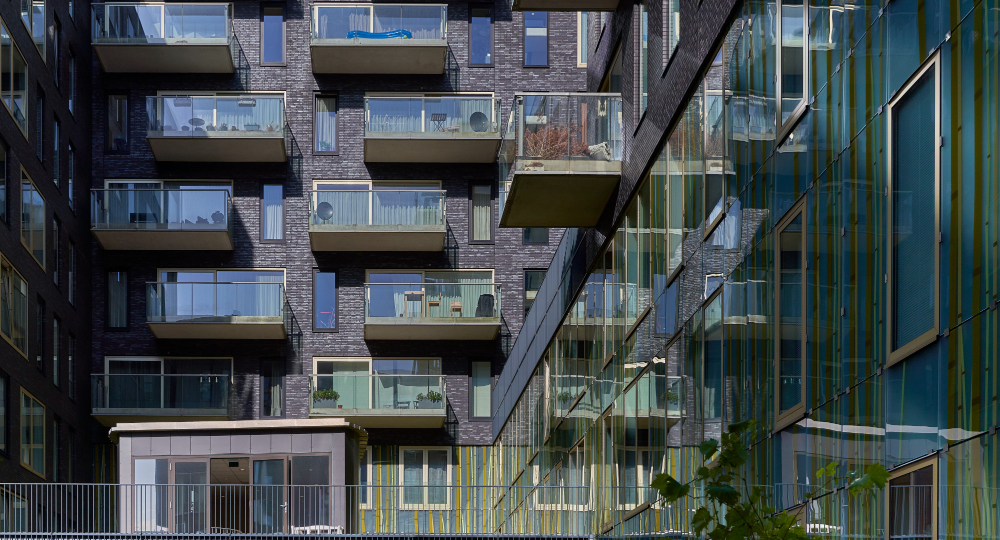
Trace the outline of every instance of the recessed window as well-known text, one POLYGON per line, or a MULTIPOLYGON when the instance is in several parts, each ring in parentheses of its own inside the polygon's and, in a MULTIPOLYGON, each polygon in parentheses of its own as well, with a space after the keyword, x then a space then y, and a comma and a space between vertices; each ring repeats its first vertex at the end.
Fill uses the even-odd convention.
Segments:
POLYGON ((523 231, 523 237, 522 242, 525 244, 548 244, 549 239, 548 236, 548 228, 525 228, 523 231))
POLYGON ((52 258, 53 282, 58 288, 61 284, 62 257, 61 244, 61 224, 58 218, 53 216, 52 226, 53 260, 52 258))
POLYGON ((664 0, 664 20, 663 25, 664 41, 665 45, 664 50, 664 65, 666 66, 679 42, 680 34, 680 0, 664 0))
POLYGON ((469 38, 469 66, 489 66, 493 65, 492 51, 493 47, 493 6, 471 4, 470 9, 469 38))
POLYGON ((53 334, 52 357, 52 376, 53 384, 58 387, 60 384, 60 349, 61 327, 61 322, 58 316, 54 316, 53 321, 53 334))
POLYGON ((46 42, 45 29, 46 25, 45 14, 46 12, 44 0, 21 0, 21 9, 22 19, 28 30, 44 63, 46 59, 45 48, 46 42))
POLYGON ((529 67, 542 67, 548 65, 548 37, 547 33, 548 19, 548 13, 543 11, 529 11, 524 13, 524 66, 529 67))
POLYGON ((470 218, 470 243, 491 243, 493 239, 492 234, 492 184, 471 185, 470 218))
POLYGON ((280 65, 285 63, 285 31, 284 8, 279 6, 264 6, 262 10, 261 43, 261 65, 280 65))
POLYGON ((40 193, 26 173, 22 169, 21 238, 22 243, 40 265, 45 268, 46 214, 45 202, 40 193))
POLYGON ((588 58, 589 48, 589 22, 591 18, 589 12, 579 12, 577 15, 577 67, 586 67, 588 58))
POLYGON ((45 406, 22 389, 21 394, 20 440, 20 460, 21 464, 44 478, 45 472, 45 406))
POLYGON ((490 417, 491 413, 491 364, 490 362, 471 362, 471 416, 475 418, 485 418, 490 417))
POLYGON ((283 360, 263 360, 260 373, 261 396, 261 417, 284 417, 284 412, 283 402, 284 394, 284 386, 285 366, 283 360))
POLYGON ((68 78, 68 83, 67 102, 68 108, 71 113, 76 113, 74 108, 76 99, 76 62, 75 57, 71 51, 70 53, 68 67, 69 67, 68 78))
POLYGON ((67 290, 68 300, 71 305, 75 304, 75 283, 77 270, 76 269, 76 250, 75 243, 71 240, 68 245, 68 261, 67 290))
POLYGON ((314 331, 330 331, 337 329, 337 302, 336 273, 316 270, 314 274, 314 331))
POLYGON ((8 451, 7 439, 8 433, 7 431, 9 423, 7 402, 8 404, 8 379, 0 373, 0 453, 6 454, 8 451))
POLYGON ((53 161, 52 166, 53 182, 57 188, 60 186, 61 168, 61 125, 59 119, 54 119, 53 144, 53 161))
POLYGON ((524 285, 525 296, 524 301, 524 314, 527 315, 540 288, 544 279, 546 272, 545 270, 526 270, 524 274, 525 278, 524 285))
POLYGON ((321 154, 334 154, 338 151, 337 130, 337 98, 333 96, 316 96, 315 102, 314 145, 314 153, 321 154))
POLYGON ((284 240, 283 231, 283 185, 279 184, 263 184, 262 188, 261 209, 261 241, 265 243, 272 242, 280 242, 284 240))
POLYGON ((647 107, 650 66, 649 43, 648 35, 649 31, 649 17, 647 5, 651 0, 642 0, 640 3, 640 17, 639 50, 640 55, 639 62, 639 115, 643 114, 647 107))
POLYGON ((807 69, 808 55, 806 49, 807 23, 806 10, 802 0, 780 0, 779 5, 780 15, 778 19, 780 39, 780 45, 778 49, 780 72, 778 79, 778 87, 780 114, 780 125, 784 125, 805 102, 807 91, 807 69))
POLYGON ((68 392, 68 397, 72 400, 76 398, 75 377, 75 370, 74 363, 76 344, 76 338, 71 332, 68 336, 67 347, 67 370, 68 392))
POLYGON ((17 350, 27 358, 28 332, 28 292, 27 283, 7 259, 0 256, 0 334, 17 350))
POLYGON ((8 217, 7 213, 8 207, 8 195, 9 183, 7 179, 7 164, 6 160, 7 156, 7 150, 5 145, 0 141, 0 221, 7 222, 8 217))
POLYGON ((107 119, 106 150, 110 152, 128 152, 128 99, 126 95, 122 94, 111 94, 108 96, 107 111, 107 119))
POLYGON ((43 93, 39 87, 36 92, 36 155, 39 160, 40 161, 44 162, 44 107, 45 99, 43 93))
POLYGON ((44 300, 39 295, 36 305, 36 328, 35 332, 36 350, 36 367, 40 372, 44 372, 45 336, 46 310, 46 305, 44 300))
POLYGON ((3 56, 0 60, 0 74, 4 81, 10 81, 10 85, 4 84, 2 88, 3 102, 24 135, 27 137, 27 117, 28 113, 27 106, 27 65, 21 52, 9 33, 6 26, 0 20, 0 40, 5 44, 13 44, 0 50, 3 56))
POLYGON ((73 145, 70 143, 68 146, 67 182, 67 189, 68 205, 71 210, 75 210, 75 195, 74 191, 75 169, 75 153, 73 145))
POLYGON ((806 299, 804 286, 805 282, 806 240, 804 225, 805 217, 804 204, 800 203, 797 207, 793 208, 777 228, 776 265, 775 271, 777 300, 775 304, 776 335, 775 340, 776 361, 775 366, 775 431, 797 420, 804 410, 804 378, 806 366, 805 357, 805 322, 804 318, 806 299))
POLYGON ((109 271, 107 277, 107 325, 109 329, 126 329, 128 326, 128 298, 127 273, 123 271, 109 271))

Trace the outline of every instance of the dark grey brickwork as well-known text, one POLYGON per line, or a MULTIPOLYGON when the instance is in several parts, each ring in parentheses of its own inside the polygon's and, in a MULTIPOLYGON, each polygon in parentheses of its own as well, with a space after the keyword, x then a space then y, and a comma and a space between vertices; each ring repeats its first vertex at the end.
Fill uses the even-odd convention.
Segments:
MULTIPOLYGON (((98 428, 89 415, 90 308, 91 302, 89 266, 90 250, 89 211, 86 194, 89 171, 90 110, 85 104, 90 91, 89 67, 91 59, 89 7, 83 2, 76 2, 76 17, 70 18, 67 0, 47 0, 45 7, 46 57, 40 55, 20 14, 20 1, 0 4, 0 17, 28 65, 26 112, 28 132, 23 135, 6 106, 0 105, 0 140, 6 149, 6 222, 0 222, 0 252, 28 282, 28 360, 0 338, 0 376, 7 380, 6 417, 6 452, 0 451, 0 476, 3 482, 40 482, 42 478, 20 465, 20 396, 22 387, 45 405, 46 436, 45 481, 67 481, 70 469, 70 432, 74 432, 75 459, 72 465, 74 481, 92 480, 92 457, 88 443, 98 428), (21 243, 21 169, 29 175, 46 201, 46 268, 42 268, 21 243), (76 304, 70 304, 68 293, 68 242, 75 243, 77 255, 76 304), (37 368, 36 310, 39 297, 45 302, 42 371, 37 368), (76 167, 75 173, 76 211, 70 209, 67 176, 69 143, 75 147, 76 167), (76 113, 69 112, 69 54, 74 54, 78 70, 76 113), (37 100, 39 88, 44 95, 42 161, 37 156, 37 100), (74 358, 75 400, 70 399, 68 336, 72 334, 77 339, 74 358), (60 319, 58 371, 59 385, 54 384, 53 341, 53 317, 60 319), (60 120, 59 187, 54 181, 54 117, 60 120), (62 261, 58 287, 53 279, 56 245, 61 252, 62 261), (62 222, 58 242, 54 242, 52 226, 53 217, 62 222), (56 454, 54 426, 59 417, 58 454, 56 454), (52 465, 55 455, 59 455, 58 476, 52 465), (60 85, 56 86, 55 68, 58 64, 60 85), (58 23, 59 52, 54 47, 58 23)), ((4 58, 2 68, 9 69, 4 58)))
POLYGON ((548 246, 523 246, 521 229, 496 229, 492 245, 468 245, 468 194, 470 181, 496 181, 496 165, 364 163, 363 156, 364 92, 492 92, 502 100, 505 119, 515 91, 581 91, 586 87, 584 70, 576 66, 576 13, 550 13, 550 68, 522 68, 523 14, 510 12, 508 1, 495 2, 494 68, 467 68, 468 2, 448 2, 449 68, 444 76, 313 75, 309 58, 309 1, 287 1, 287 67, 259 67, 259 1, 236 2, 235 30, 252 67, 252 91, 286 91, 286 118, 303 157, 295 164, 177 164, 155 162, 145 138, 144 98, 159 91, 242 90, 235 75, 123 75, 103 73, 96 59, 92 62, 94 93, 92 112, 94 119, 92 187, 102 188, 106 178, 231 179, 234 187, 235 249, 231 252, 111 252, 93 248, 95 298, 92 369, 100 372, 106 355, 233 356, 237 378, 234 397, 236 418, 259 418, 259 371, 261 359, 278 356, 287 358, 287 418, 307 417, 307 379, 314 356, 441 357, 447 381, 448 421, 444 430, 370 430, 369 444, 489 444, 492 439, 488 421, 469 421, 469 362, 490 359, 498 375, 504 362, 503 348, 516 338, 523 320, 523 269, 546 268, 563 231, 552 229, 548 246), (288 299, 304 333, 301 353, 293 356, 286 344, 215 340, 155 340, 145 324, 144 283, 155 279, 156 268, 245 267, 285 267, 288 299), (438 253, 312 253, 307 232, 308 193, 314 179, 439 179, 448 193, 447 212, 449 239, 457 248, 438 253), (450 341, 440 342, 366 342, 363 337, 363 284, 366 269, 493 268, 502 287, 503 335, 493 342, 450 341), (318 91, 339 96, 339 156, 311 156, 313 94, 318 91), (313 333, 311 329, 313 268, 338 271, 339 333, 313 333), (259 243, 259 197, 261 181, 282 181, 285 187, 286 244, 259 243), (131 141, 128 155, 108 155, 103 151, 106 92, 125 91, 130 96, 131 141), (106 270, 129 270, 130 324, 126 332, 106 332, 104 294, 106 270))

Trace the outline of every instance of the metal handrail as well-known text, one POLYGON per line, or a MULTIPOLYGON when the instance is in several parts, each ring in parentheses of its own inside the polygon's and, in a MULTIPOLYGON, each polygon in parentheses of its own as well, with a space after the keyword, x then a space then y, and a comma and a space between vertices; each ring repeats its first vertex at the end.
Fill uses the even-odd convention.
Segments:
POLYGON ((221 226, 227 230, 231 224, 229 217, 232 206, 232 197, 228 189, 208 189, 186 190, 157 188, 147 189, 108 189, 91 189, 91 225, 93 229, 110 228, 115 225, 123 225, 138 229, 149 228, 149 225, 175 226, 187 230, 215 230, 221 226), (215 208, 208 208, 216 211, 207 216, 195 216, 195 223, 185 219, 184 202, 188 197, 206 199, 212 197, 221 197, 221 205, 215 208), (142 210, 140 202, 135 199, 140 195, 147 195, 151 200, 145 202, 153 205, 154 212, 142 212, 142 216, 145 220, 153 217, 153 221, 140 221, 128 209, 142 210), (124 206, 118 209, 121 213, 117 220, 113 215, 115 202, 124 206), (202 218, 206 222, 198 223, 197 218, 202 218), (171 221, 170 214, 177 218, 171 221))

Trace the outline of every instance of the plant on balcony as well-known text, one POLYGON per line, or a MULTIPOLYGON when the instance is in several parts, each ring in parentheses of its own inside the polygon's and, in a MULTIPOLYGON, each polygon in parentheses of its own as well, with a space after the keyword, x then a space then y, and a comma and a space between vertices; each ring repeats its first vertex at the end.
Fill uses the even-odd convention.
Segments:
POLYGON ((573 400, 573 395, 568 391, 562 391, 557 395, 557 399, 562 403, 564 403, 569 402, 572 398, 573 400))
POLYGON ((315 390, 312 395, 314 406, 319 405, 324 401, 332 401, 332 407, 336 407, 336 401, 340 398, 340 394, 335 390, 331 389, 315 390))
POLYGON ((567 159, 571 156, 582 156, 587 155, 588 146, 584 143, 579 141, 579 128, 574 125, 569 126, 545 126, 533 131, 525 131, 524 136, 524 146, 522 154, 527 157, 544 160, 567 159))
POLYGON ((438 392, 433 390, 429 390, 426 394, 418 394, 417 399, 422 400, 426 399, 434 403, 440 403, 443 399, 443 395, 438 392))
POLYGON ((660 395, 660 400, 666 402, 670 404, 678 404, 680 400, 680 395, 678 392, 670 390, 660 395))

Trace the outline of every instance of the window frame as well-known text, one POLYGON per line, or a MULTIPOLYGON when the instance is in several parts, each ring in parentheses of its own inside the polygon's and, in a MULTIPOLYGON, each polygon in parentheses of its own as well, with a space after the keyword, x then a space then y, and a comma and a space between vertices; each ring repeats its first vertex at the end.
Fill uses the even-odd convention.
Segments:
POLYGON ((62 351, 61 343, 62 321, 58 314, 53 313, 52 332, 52 382, 57 388, 61 387, 60 369, 62 365, 60 358, 62 351))
POLYGON ((11 423, 10 418, 10 378, 4 371, 0 371, 0 456, 9 456, 10 446, 9 427, 11 423))
POLYGON ((522 12, 522 30, 521 34, 522 56, 522 68, 550 68, 550 56, 551 43, 549 30, 551 25, 549 16, 550 12, 542 10, 532 10, 522 12), (546 32, 545 59, 545 64, 527 64, 527 39, 528 35, 527 16, 528 12, 535 13, 544 13, 546 18, 545 28, 546 32))
POLYGON ((29 22, 25 22, 25 15, 22 9, 20 18, 28 33, 43 63, 47 65, 47 36, 44 34, 47 34, 47 2, 44 0, 41 1, 42 7, 42 15, 43 19, 42 24, 43 33, 42 40, 41 49, 39 49, 39 45, 35 40, 32 27, 35 23, 34 18, 34 0, 28 0, 32 5, 28 13, 29 22))
POLYGON ((887 331, 886 340, 887 352, 885 367, 893 366, 920 350, 936 341, 940 332, 941 320, 940 310, 941 306, 940 290, 941 284, 940 254, 942 233, 941 224, 941 84, 940 51, 933 54, 907 81, 889 102, 887 106, 886 165, 887 187, 887 222, 890 229, 887 236, 886 277, 886 288, 887 294, 886 311, 887 331), (895 234, 892 230, 895 215, 893 206, 894 180, 893 174, 894 118, 895 108, 931 69, 933 74, 930 80, 934 86, 935 155, 934 160, 934 201, 935 206, 934 219, 934 314, 932 327, 921 335, 894 350, 892 337, 895 327, 892 308, 895 298, 893 291, 894 282, 893 251, 892 245, 895 234))
POLYGON ((542 245, 546 246, 550 243, 549 239, 548 228, 544 227, 523 227, 522 230, 522 245, 542 245), (527 232, 530 229, 540 229, 546 231, 545 236, 545 240, 541 242, 531 241, 526 240, 527 232))
MULTIPOLYGON (((891 487, 891 481, 898 478, 927 467, 931 467, 932 485, 930 506, 932 510, 931 523, 931 540, 939 539, 938 528, 939 509, 938 504, 939 499, 938 492, 939 487, 938 466, 938 456, 936 452, 928 457, 914 461, 908 464, 889 471, 889 476, 886 482, 886 494, 883 505, 885 518, 887 523, 890 509, 891 487)), ((885 526, 885 540, 891 540, 891 526, 885 526)))
MULTIPOLYGON (((19 424, 19 462, 22 467, 39 476, 44 479, 46 478, 46 445, 47 433, 44 424, 42 431, 42 440, 41 444, 43 451, 43 455, 41 461, 41 472, 34 469, 31 464, 23 461, 22 459, 24 442, 23 438, 24 432, 24 426, 19 424)), ((22 386, 20 390, 19 398, 20 397, 18 410, 21 416, 23 416, 24 398, 26 396, 39 405, 42 409, 43 425, 47 414, 47 409, 43 402, 38 399, 30 392, 22 386)), ((33 442, 30 446, 34 446, 33 442)))
MULTIPOLYGON (((30 98, 27 82, 29 79, 30 70, 25 56, 21 50, 6 24, 4 20, 0 17, 0 27, 2 27, 2 33, 7 34, 13 47, 12 54, 16 51, 24 65, 25 83, 24 92, 22 117, 24 121, 18 121, 11 106, 8 104, 6 99, 0 99, 6 109, 11 116, 12 120, 22 133, 27 141, 29 139, 28 130, 28 118, 30 114, 29 102, 30 98)), ((1 59, 0 66, 10 63, 10 59, 1 59)), ((13 88, 9 91, 13 95, 13 88)), ((30 36, 30 28, 28 31, 30 36)), ((11 101, 14 101, 12 96, 11 101)))
POLYGON ((130 153, 130 131, 131 127, 130 114, 130 105, 131 97, 128 91, 120 90, 112 90, 105 93, 104 107, 105 111, 104 118, 104 135, 106 139, 103 145, 104 154, 117 155, 125 155, 130 153), (121 149, 114 148, 113 141, 108 138, 111 119, 111 101, 114 96, 119 96, 124 97, 124 116, 125 121, 122 131, 124 135, 124 143, 121 149))
POLYGON ((259 25, 260 23, 259 48, 259 65, 265 67, 282 67, 287 65, 288 56, 287 37, 287 11, 285 3, 264 2, 260 4, 259 25), (282 43, 281 47, 282 53, 282 62, 264 62, 265 32, 264 18, 266 9, 280 9, 282 20, 282 43))
MULTIPOLYGON (((28 282, 18 270, 11 260, 4 256, 0 252, 0 280, 2 280, 2 270, 4 266, 9 267, 13 277, 20 279, 24 286, 24 315, 23 320, 24 324, 23 331, 24 349, 19 349, 14 343, 14 338, 5 334, 0 331, 0 337, 8 343, 13 349, 21 354, 25 360, 30 361, 30 330, 29 299, 30 288, 28 282)), ((8 306, 11 311, 9 314, 13 329, 14 314, 13 297, 10 297, 8 306)), ((2 297, 3 289, 0 289, 0 309, 2 309, 3 298, 2 297)), ((13 294, 13 288, 9 286, 8 290, 13 294)))
MULTIPOLYGON (((547 271, 546 269, 531 268, 527 268, 522 270, 523 284, 522 306, 524 313, 524 319, 527 317, 529 308, 524 308, 524 303, 527 299, 528 290, 527 285, 528 272, 542 272, 542 283, 544 282, 544 278, 547 271)), ((534 305, 534 301, 537 297, 537 293, 541 290, 541 283, 539 289, 535 291, 536 296, 532 298, 532 306, 534 305)))
POLYGON ((468 417, 470 421, 488 421, 492 419, 492 395, 494 379, 492 361, 473 360, 469 362, 469 390, 468 394, 469 404, 469 410, 468 417), (475 410, 475 395, 474 391, 475 387, 473 383, 475 375, 473 366, 477 364, 487 364, 489 367, 489 393, 491 398, 490 407, 490 413, 486 416, 478 416, 474 414, 475 410))
MULTIPOLYGON (((260 359, 260 370, 258 373, 258 380, 261 389, 259 400, 259 417, 262 419, 271 419, 286 418, 287 414, 287 390, 286 385, 288 373, 286 367, 281 359, 269 358, 265 357, 260 359), (281 365, 283 371, 281 389, 281 414, 276 416, 262 414, 265 409, 264 397, 265 395, 263 381, 264 366, 270 364, 281 365)), ((268 375, 267 378, 274 378, 268 375)))
POLYGON ((340 307, 339 290, 340 286, 339 277, 339 269, 331 269, 325 270, 318 267, 314 267, 312 273, 312 331, 315 333, 339 333, 340 311, 340 307), (328 273, 334 275, 334 322, 333 327, 328 328, 324 327, 318 327, 316 323, 317 295, 317 277, 319 273, 328 273))
POLYGON ((109 268, 104 271, 105 277, 104 299, 105 309, 105 317, 104 330, 111 332, 125 332, 129 331, 131 323, 131 314, 128 308, 128 300, 130 297, 129 273, 127 269, 121 269, 109 268), (110 321, 111 303, 108 298, 110 283, 110 275, 113 273, 119 273, 124 275, 126 305, 124 326, 118 327, 114 327, 110 326, 110 321))
POLYGON ((494 4, 488 3, 478 2, 468 4, 468 9, 469 13, 468 20, 468 31, 469 55, 468 67, 494 67, 495 63, 495 31, 494 27, 496 20, 496 12, 494 4), (473 63, 471 57, 471 47, 473 39, 472 29, 473 9, 483 9, 485 8, 490 10, 490 63, 473 63))
POLYGON ((340 146, 341 122, 341 116, 339 108, 340 102, 340 98, 339 94, 332 94, 320 92, 313 92, 312 117, 312 155, 333 156, 339 155, 340 146), (319 99, 334 99, 334 111, 335 115, 334 130, 334 141, 333 150, 327 151, 323 151, 317 150, 317 124, 316 119, 319 99))
POLYGON ((269 180, 265 180, 260 182, 259 213, 259 242, 262 244, 285 244, 287 241, 287 218, 285 190, 283 181, 269 180), (281 230, 282 234, 280 239, 265 239, 265 232, 264 218, 265 214, 265 190, 267 186, 272 186, 277 184, 281 189, 282 198, 281 213, 281 230))
POLYGON ((782 121, 783 110, 782 65, 782 14, 783 0, 777 0, 776 11, 776 21, 775 66, 776 70, 775 87, 775 122, 776 134, 775 141, 783 141, 794 128, 808 109, 810 100, 809 45, 809 18, 810 2, 802 1, 803 21, 803 41, 802 45, 803 57, 803 63, 802 67, 803 79, 802 96, 801 100, 793 109, 786 120, 782 121))
MULTIPOLYGON (((32 259, 36 261, 43 270, 46 270, 46 264, 45 257, 47 248, 46 244, 47 242, 48 230, 47 223, 48 205, 44 197, 31 177, 22 165, 20 182, 21 188, 20 206, 21 224, 22 229, 20 236, 21 245, 27 250, 32 259), (41 237, 42 245, 40 250, 42 254, 42 260, 39 260, 34 253, 34 246, 25 241, 25 231, 23 218, 24 214, 24 189, 25 179, 31 186, 31 194, 37 193, 38 197, 41 198, 43 211, 41 237)), ((33 233, 33 226, 29 226, 28 230, 29 238, 33 233)), ((29 223, 33 225, 33 220, 29 223)))
MULTIPOLYGON (((774 228, 774 257, 775 261, 774 280, 774 337, 775 341, 773 363, 774 399, 774 412, 772 432, 776 433, 802 419, 806 412, 806 401, 807 362, 806 348, 808 344, 806 318, 807 299, 806 284, 808 268, 808 241, 806 231, 808 216, 805 195, 788 210, 788 211, 774 228), (802 218, 801 246, 802 260, 801 300, 800 335, 801 346, 800 371, 801 398, 799 403, 781 413, 780 406, 781 360, 780 355, 781 327, 780 321, 781 253, 781 234, 798 215, 802 218)), ((720 292, 725 287, 719 287, 720 292)))
POLYGON ((585 53, 589 60, 590 54, 587 49, 589 33, 589 21, 591 12, 583 11, 578 11, 576 24, 577 28, 576 50, 576 68, 587 68, 587 61, 584 60, 585 53), (584 14, 588 14, 587 16, 588 22, 584 22, 584 14))
POLYGON ((676 55, 676 52, 679 48, 681 44, 680 34, 676 33, 676 28, 681 27, 679 19, 677 25, 672 26, 670 16, 672 13, 670 9, 672 3, 676 3, 678 8, 677 12, 680 16, 680 0, 662 0, 661 31, 661 37, 663 45, 662 56, 663 67, 662 69, 661 78, 665 76, 676 55), (677 40, 675 45, 671 49, 670 45, 671 43, 670 36, 671 34, 677 34, 677 40))
POLYGON ((413 510, 446 510, 451 509, 453 500, 451 487, 453 475, 453 464, 452 447, 448 446, 399 446, 398 453, 399 458, 398 467, 399 488, 398 499, 399 509, 406 511, 413 510), (429 472, 429 461, 427 457, 429 451, 445 451, 447 456, 447 480, 443 486, 428 486, 429 472), (405 463, 403 458, 405 451, 420 451, 423 455, 422 467, 423 466, 421 485, 417 486, 407 486, 404 479, 405 463), (426 502, 429 489, 436 487, 447 490, 447 502, 443 504, 420 503, 416 504, 404 503, 405 491, 407 487, 424 489, 424 498, 426 502))
POLYGON ((493 182, 483 181, 474 181, 469 183, 468 200, 468 218, 469 222, 467 243, 471 245, 490 245, 495 244, 496 232, 496 217, 494 212, 493 203, 495 195, 493 188, 493 182), (490 218, 490 224, 489 239, 485 240, 474 240, 474 216, 475 206, 474 199, 475 187, 489 186, 490 192, 490 202, 489 206, 490 218))

